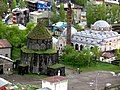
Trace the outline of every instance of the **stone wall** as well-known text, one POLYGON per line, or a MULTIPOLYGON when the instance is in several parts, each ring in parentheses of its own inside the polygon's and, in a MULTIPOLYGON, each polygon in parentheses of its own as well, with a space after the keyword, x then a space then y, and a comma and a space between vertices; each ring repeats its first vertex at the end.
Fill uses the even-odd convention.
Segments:
POLYGON ((25 53, 21 52, 21 59, 20 59, 22 64, 27 64, 29 66, 29 70, 28 71, 32 73, 43 74, 47 74, 47 67, 50 65, 52 65, 58 62, 58 53, 48 54, 40 54, 32 53, 34 54, 25 53))
POLYGON ((13 72, 13 62, 5 59, 0 58, 0 65, 2 65, 1 69, 2 67, 3 69, 3 74, 12 74, 13 72))
POLYGON ((40 39, 36 40, 28 39, 27 42, 27 47, 28 49, 37 50, 45 50, 53 48, 52 47, 52 38, 50 39, 45 40, 47 39, 40 39))
POLYGON ((47 75, 51 76, 55 76, 58 75, 59 70, 60 72, 60 76, 65 76, 65 67, 53 68, 48 67, 47 70, 47 75))

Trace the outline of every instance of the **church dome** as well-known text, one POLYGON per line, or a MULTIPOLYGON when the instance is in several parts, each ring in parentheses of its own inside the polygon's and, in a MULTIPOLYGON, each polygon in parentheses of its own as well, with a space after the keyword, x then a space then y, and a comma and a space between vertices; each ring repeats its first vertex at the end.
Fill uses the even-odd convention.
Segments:
MULTIPOLYGON (((77 33, 77 30, 73 27, 71 27, 71 36, 76 33, 77 33)), ((66 27, 64 31, 63 31, 61 35, 63 36, 67 36, 67 29, 66 27)))
POLYGON ((111 25, 107 24, 109 23, 103 20, 98 20, 100 21, 96 21, 91 27, 91 29, 96 30, 103 30, 110 31, 111 29, 111 25))
POLYGON ((110 26, 107 22, 103 20, 98 20, 100 21, 96 21, 93 25, 95 27, 110 27, 110 26))

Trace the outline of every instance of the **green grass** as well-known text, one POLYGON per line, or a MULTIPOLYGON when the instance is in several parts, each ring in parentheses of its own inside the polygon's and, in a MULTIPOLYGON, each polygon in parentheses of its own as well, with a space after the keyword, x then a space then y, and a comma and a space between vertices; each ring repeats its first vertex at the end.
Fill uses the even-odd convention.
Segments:
POLYGON ((113 65, 108 63, 100 62, 96 62, 98 63, 94 66, 88 67, 84 67, 80 69, 83 71, 93 71, 98 70, 109 71, 113 71, 118 73, 119 71, 120 73, 120 66, 113 65))
POLYGON ((12 49, 12 60, 16 60, 16 59, 20 58, 20 48, 15 48, 14 46, 12 49))
POLYGON ((55 64, 51 66, 48 67, 51 68, 56 69, 57 68, 64 67, 64 65, 60 64, 55 64))
POLYGON ((25 46, 21 48, 22 51, 26 53, 30 53, 43 54, 48 54, 57 53, 57 50, 53 49, 43 50, 44 51, 40 50, 39 51, 35 50, 26 49, 28 48, 25 46))
POLYGON ((24 77, 32 76, 33 77, 37 77, 43 79, 41 78, 46 78, 50 76, 45 75, 41 75, 35 74, 29 73, 31 74, 25 74, 24 77))
MULTIPOLYGON (((82 72, 94 71, 99 70, 108 71, 112 71, 118 73, 120 73, 120 66, 113 65, 108 63, 101 62, 97 62, 97 64, 93 66, 87 67, 80 67, 80 70, 82 70, 82 72)), ((65 69, 66 68, 73 70, 76 70, 77 68, 78 67, 68 66, 70 65, 65 65, 65 69)))

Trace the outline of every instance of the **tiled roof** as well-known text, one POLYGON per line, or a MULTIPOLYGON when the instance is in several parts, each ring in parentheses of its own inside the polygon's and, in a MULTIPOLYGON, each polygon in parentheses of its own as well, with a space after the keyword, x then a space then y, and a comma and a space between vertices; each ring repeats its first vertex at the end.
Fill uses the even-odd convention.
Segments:
POLYGON ((53 77, 44 78, 43 80, 54 83, 55 82, 59 82, 65 80, 67 80, 67 78, 62 76, 51 76, 53 77))
POLYGON ((13 46, 7 41, 9 40, 6 39, 1 39, 0 42, 0 48, 9 48, 13 46))
POLYGON ((110 58, 116 56, 112 53, 106 52, 101 55, 104 57, 110 58))

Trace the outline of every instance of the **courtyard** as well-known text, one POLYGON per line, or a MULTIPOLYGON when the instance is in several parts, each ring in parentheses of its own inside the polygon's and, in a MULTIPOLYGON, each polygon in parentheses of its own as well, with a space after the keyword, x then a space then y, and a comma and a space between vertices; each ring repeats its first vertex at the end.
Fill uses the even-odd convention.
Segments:
MULTIPOLYGON (((89 71, 85 72, 85 71, 80 73, 80 74, 77 72, 70 69, 66 69, 66 77, 67 77, 69 81, 68 86, 68 90, 93 90, 97 89, 98 90, 102 90, 105 86, 106 84, 110 84, 114 85, 116 84, 120 84, 120 76, 116 75, 114 75, 114 73, 110 71, 89 71)), ((0 77, 1 77, 15 84, 20 83, 18 84, 26 85, 24 84, 29 85, 34 85, 38 87, 41 87, 41 78, 46 77, 46 76, 29 75, 20 75, 15 74, 11 75, 0 75, 0 77)))

